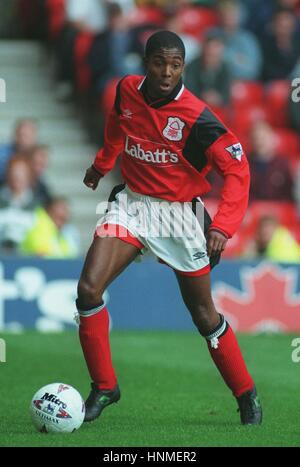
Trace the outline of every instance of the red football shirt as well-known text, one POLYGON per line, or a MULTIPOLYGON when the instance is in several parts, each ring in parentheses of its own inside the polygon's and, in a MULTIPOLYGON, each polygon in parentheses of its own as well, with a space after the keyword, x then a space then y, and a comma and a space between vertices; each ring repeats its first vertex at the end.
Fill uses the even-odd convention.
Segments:
POLYGON ((230 237, 235 233, 241 222, 247 208, 250 178, 248 162, 240 144, 235 136, 218 118, 205 103, 188 91, 180 81, 170 96, 149 104, 145 93, 146 79, 140 76, 127 76, 118 83, 114 108, 106 125, 104 147, 96 156, 94 166, 103 176, 114 167, 117 157, 121 156, 121 169, 124 180, 132 191, 166 200, 184 202, 205 194, 210 190, 210 185, 205 177, 212 168, 218 171, 225 179, 218 211, 210 227, 221 231, 230 237))

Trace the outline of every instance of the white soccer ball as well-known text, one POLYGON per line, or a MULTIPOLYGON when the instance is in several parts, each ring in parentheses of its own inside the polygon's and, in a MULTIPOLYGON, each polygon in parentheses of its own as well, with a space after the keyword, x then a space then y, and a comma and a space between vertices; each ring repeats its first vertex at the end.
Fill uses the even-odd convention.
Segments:
POLYGON ((54 383, 45 386, 38 390, 33 397, 30 406, 30 412, 33 423, 38 431, 48 433, 60 433, 73 432, 79 429, 83 422, 85 414, 85 404, 80 394, 76 389, 69 385, 61 383, 54 383))

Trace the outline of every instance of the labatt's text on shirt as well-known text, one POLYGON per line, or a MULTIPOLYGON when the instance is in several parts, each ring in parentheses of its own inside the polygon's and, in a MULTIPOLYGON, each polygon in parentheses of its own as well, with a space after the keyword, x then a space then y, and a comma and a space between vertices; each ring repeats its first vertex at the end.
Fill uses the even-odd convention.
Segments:
POLYGON ((132 144, 130 146, 129 137, 126 137, 125 152, 132 157, 136 158, 142 161, 153 163, 162 164, 171 163, 176 164, 179 162, 179 158, 177 154, 165 149, 160 149, 158 148, 153 151, 149 150, 143 148, 140 143, 132 144))

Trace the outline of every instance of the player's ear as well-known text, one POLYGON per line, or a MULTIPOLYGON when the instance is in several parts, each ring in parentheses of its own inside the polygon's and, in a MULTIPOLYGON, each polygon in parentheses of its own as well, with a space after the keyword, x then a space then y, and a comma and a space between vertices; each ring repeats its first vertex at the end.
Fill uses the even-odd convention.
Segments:
POLYGON ((143 64, 145 69, 147 70, 149 62, 149 60, 145 55, 143 58, 143 64))

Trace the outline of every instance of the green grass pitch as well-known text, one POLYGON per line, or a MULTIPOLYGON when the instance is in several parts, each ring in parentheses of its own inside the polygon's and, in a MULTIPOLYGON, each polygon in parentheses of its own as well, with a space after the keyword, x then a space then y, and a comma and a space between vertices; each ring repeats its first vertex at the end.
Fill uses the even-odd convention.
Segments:
POLYGON ((93 423, 85 424, 74 434, 41 434, 35 431, 29 416, 29 403, 35 391, 46 384, 59 381, 73 385, 85 398, 89 391, 89 378, 83 359, 76 331, 59 334, 40 334, 33 332, 17 335, 2 335, 6 342, 6 363, 0 363, 0 387, 1 403, 0 446, 43 446, 154 447, 249 446, 300 446, 299 413, 299 377, 300 363, 293 363, 291 357, 292 350, 291 343, 294 336, 280 335, 239 336, 239 341, 250 371, 255 379, 264 410, 263 426, 257 427, 244 427, 239 424, 236 402, 218 374, 209 356, 205 343, 196 332, 127 332, 113 331, 111 337, 113 355, 122 395, 120 402, 105 409, 101 417, 93 423))

